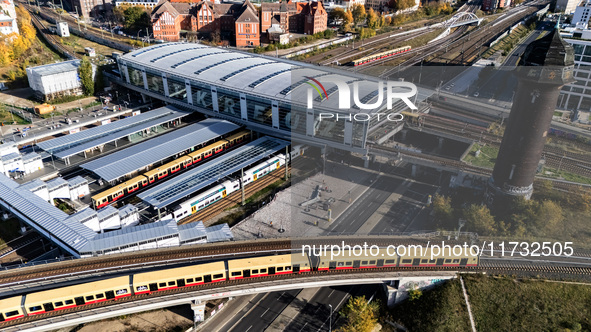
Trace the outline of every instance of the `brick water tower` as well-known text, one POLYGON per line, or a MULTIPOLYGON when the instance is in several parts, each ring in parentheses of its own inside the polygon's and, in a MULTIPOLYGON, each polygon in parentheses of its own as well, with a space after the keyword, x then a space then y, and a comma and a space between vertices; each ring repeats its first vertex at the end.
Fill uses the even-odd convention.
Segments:
POLYGON ((531 43, 526 49, 519 64, 515 70, 518 82, 513 103, 495 166, 487 187, 487 201, 489 205, 505 202, 509 199, 519 197, 530 198, 533 191, 533 183, 552 118, 562 86, 573 81, 574 52, 572 46, 564 41, 560 35, 558 29, 555 29, 546 36, 531 43))

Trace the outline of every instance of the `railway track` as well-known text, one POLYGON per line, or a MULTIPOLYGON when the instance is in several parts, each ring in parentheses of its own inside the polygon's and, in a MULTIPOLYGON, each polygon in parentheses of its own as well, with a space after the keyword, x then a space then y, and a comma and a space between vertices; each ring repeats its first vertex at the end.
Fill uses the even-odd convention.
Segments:
MULTIPOLYGON (((319 279, 345 278, 359 274, 367 274, 369 270, 359 269, 339 269, 341 270, 315 271, 299 274, 283 274, 253 278, 246 278, 234 280, 227 280, 219 282, 159 291, 151 294, 132 295, 113 301, 98 302, 80 307, 76 307, 29 316, 16 320, 0 323, 0 328, 7 328, 25 323, 43 320, 63 315, 125 303, 152 298, 162 298, 180 293, 204 291, 211 289, 222 289, 234 286, 265 283, 272 283, 291 280, 303 282, 308 281, 313 282, 319 279)), ((540 264, 532 262, 498 262, 482 259, 478 267, 426 267, 422 268, 406 267, 382 268, 372 268, 370 272, 374 275, 396 272, 417 272, 444 271, 466 273, 513 274, 517 274, 529 276, 541 273, 552 275, 571 276, 587 278, 591 275, 591 267, 540 264)))
POLYGON ((345 51, 341 51, 336 58, 331 58, 327 60, 318 62, 321 65, 329 65, 338 62, 341 64, 345 64, 350 62, 355 59, 386 51, 390 48, 394 47, 394 45, 402 43, 406 40, 418 37, 431 32, 431 30, 427 29, 415 32, 395 34, 390 34, 390 36, 384 37, 379 39, 366 42, 362 41, 357 42, 361 45, 356 48, 345 51), (386 43, 378 43, 384 41, 386 43), (370 44, 371 46, 367 48, 370 44))
MULTIPOLYGON (((91 25, 86 25, 82 22, 80 25, 86 28, 85 32, 93 35, 96 37, 108 40, 119 43, 127 44, 129 42, 129 38, 115 34, 111 36, 110 32, 102 30, 91 25)), ((77 26, 78 22, 75 18, 66 13, 67 14, 60 15, 56 13, 52 10, 46 7, 40 7, 39 11, 41 16, 46 16, 56 21, 66 21, 72 26, 77 26)), ((27 1, 21 1, 20 4, 24 6, 30 12, 32 12, 39 9, 34 6, 28 4, 27 1)))
MULTIPOLYGON (((458 135, 472 139, 474 141, 485 143, 500 147, 502 137, 498 135, 488 132, 487 128, 461 122, 432 115, 425 115, 425 120, 420 124, 425 128, 457 136, 458 135)), ((591 177, 591 155, 586 155, 565 151, 559 148, 550 146, 545 146, 543 156, 548 166, 588 177, 591 177)))
POLYGON ((30 232, 26 234, 7 243, 7 246, 0 250, 0 259, 11 254, 19 249, 28 245, 42 238, 38 233, 34 232, 30 232))
MULTIPOLYGON (((383 72, 380 76, 386 78, 403 68, 409 67, 425 61, 432 64, 437 62, 436 59, 442 57, 446 54, 451 53, 458 52, 460 55, 450 60, 448 58, 441 63, 446 64, 459 64, 464 65, 475 61, 481 53, 483 45, 489 42, 503 31, 509 27, 515 22, 520 20, 538 10, 537 6, 539 1, 529 4, 527 9, 516 13, 511 21, 503 20, 502 24, 494 25, 488 25, 483 28, 478 27, 467 34, 469 28, 466 26, 460 26, 448 36, 438 41, 416 48, 397 57, 405 60, 397 66, 383 72), (457 62, 457 58, 461 58, 461 63, 457 62), (466 40, 470 41, 467 44, 466 40), (468 57, 470 61, 467 61, 468 57)), ((387 58, 382 60, 374 61, 363 68, 379 65, 387 65, 393 58, 387 58)))
POLYGON ((61 44, 53 34, 49 33, 48 29, 35 13, 30 10, 27 6, 24 6, 29 13, 31 17, 32 22, 35 27, 48 43, 53 47, 60 53, 69 59, 81 58, 82 57, 72 52, 61 44))
POLYGON ((533 272, 538 273, 548 273, 564 275, 568 275, 591 276, 591 267, 581 266, 576 266, 554 265, 531 262, 507 262, 491 261, 484 259, 482 259, 479 265, 479 269, 488 272, 500 272, 504 273, 517 272, 525 272, 529 273, 533 272))
POLYGON ((0 292, 7 291, 24 285, 46 281, 52 283, 56 282, 61 278, 75 278, 92 274, 99 274, 120 273, 125 270, 149 268, 168 265, 212 260, 239 256, 289 251, 304 244, 331 244, 340 245, 343 240, 352 245, 368 243, 384 246, 392 244, 401 245, 425 243, 428 241, 407 236, 368 236, 362 240, 356 236, 326 236, 328 237, 297 239, 282 238, 274 239, 259 239, 255 241, 239 241, 171 247, 86 258, 0 271, 0 292))
MULTIPOLYGON (((242 199, 242 191, 237 191, 232 193, 225 198, 211 205, 205 209, 199 211, 199 212, 179 221, 179 225, 185 224, 198 221, 202 221, 207 226, 206 220, 207 221, 219 214, 226 209, 241 203, 242 199)), ((260 190, 277 181, 284 178, 285 170, 285 166, 283 166, 267 175, 261 179, 256 181, 254 184, 245 188, 245 199, 248 199, 252 195, 260 190)), ((291 172, 291 167, 288 168, 288 173, 291 172)))
POLYGON ((407 156, 430 161, 437 165, 455 168, 461 170, 469 171, 474 173, 488 176, 491 173, 492 169, 481 167, 471 165, 460 161, 447 158, 424 154, 422 153, 376 145, 370 145, 370 152, 372 150, 380 152, 384 152, 388 153, 405 155, 407 156))
POLYGON ((497 22, 483 29, 477 29, 473 31, 467 43, 465 38, 461 40, 456 40, 449 49, 442 53, 435 53, 429 61, 433 63, 436 58, 441 58, 443 63, 455 65, 462 65, 471 64, 480 57, 483 45, 487 44, 515 23, 520 21, 538 11, 547 3, 540 1, 535 1, 526 5, 528 8, 523 9, 523 7, 518 9, 513 13, 497 22), (449 59, 444 56, 447 54, 453 55, 449 59))

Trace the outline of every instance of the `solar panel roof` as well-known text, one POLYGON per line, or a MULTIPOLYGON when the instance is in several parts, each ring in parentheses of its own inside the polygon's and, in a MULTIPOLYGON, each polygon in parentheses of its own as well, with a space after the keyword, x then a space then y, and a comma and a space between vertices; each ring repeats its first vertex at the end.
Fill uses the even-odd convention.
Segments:
POLYGON ((25 189, 18 188, 18 184, 0 172, 0 196, 4 202, 18 210, 37 226, 50 233, 56 238, 75 250, 81 250, 95 236, 95 232, 89 228, 75 221, 67 219, 68 215, 43 199, 25 189))
POLYGON ((207 242, 209 243, 225 241, 229 241, 233 239, 233 235, 230 228, 228 224, 220 224, 222 225, 217 225, 209 227, 205 229, 207 234, 207 242))
POLYGON ((178 230, 181 242, 193 240, 201 238, 206 238, 206 229, 202 221, 197 222, 189 223, 182 225, 178 225, 178 230))
POLYGON ((215 119, 208 119, 197 123, 181 128, 174 131, 151 139, 103 157, 81 165, 81 167, 90 171, 96 174, 106 181, 113 181, 124 176, 147 166, 158 162, 197 145, 215 138, 230 133, 240 127, 228 121, 215 119))
POLYGON ((172 220, 168 222, 166 221, 153 223, 131 227, 127 227, 119 230, 99 234, 98 233, 93 241, 89 243, 85 250, 85 251, 90 252, 100 251, 110 249, 115 249, 119 247, 131 245, 136 245, 140 242, 154 240, 161 237, 179 237, 176 221, 172 220))
MULTIPOLYGON (((310 87, 306 82, 311 82, 310 77, 318 79, 326 90, 336 91, 333 81, 346 82, 356 80, 364 82, 359 85, 358 97, 370 105, 379 98, 375 92, 380 79, 358 73, 326 67, 321 67, 289 60, 233 50, 189 43, 169 43, 150 47, 123 55, 118 61, 125 64, 169 74, 169 78, 190 79, 220 87, 224 87, 279 101, 304 103, 310 87), (167 61, 158 61, 162 56, 167 61)), ((318 99, 318 107, 334 110, 339 110, 339 98, 330 97, 318 99)), ((433 94, 433 90, 418 87, 418 101, 422 101, 427 97, 433 94)), ((401 101, 397 99, 395 110, 403 111, 409 108, 401 101)), ((351 109, 356 112, 369 112, 380 111, 386 108, 385 101, 382 106, 373 110, 351 109)), ((349 94, 353 105, 353 93, 349 94)))
POLYGON ((39 147, 59 158, 65 158, 80 153, 92 148, 102 145, 155 126, 180 118, 188 114, 179 110, 175 107, 171 106, 166 106, 151 111, 99 126, 39 143, 39 147))
POLYGON ((165 207, 187 196, 197 192, 223 178, 238 171, 242 168, 250 165, 284 148, 290 144, 288 141, 267 137, 262 137, 206 163, 148 190, 138 195, 138 197, 156 208, 160 208, 165 207))

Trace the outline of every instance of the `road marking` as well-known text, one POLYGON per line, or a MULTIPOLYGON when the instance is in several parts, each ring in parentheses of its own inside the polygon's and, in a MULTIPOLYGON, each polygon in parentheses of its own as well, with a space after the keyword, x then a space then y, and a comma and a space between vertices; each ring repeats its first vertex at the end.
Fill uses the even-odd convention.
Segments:
POLYGON ((262 317, 268 312, 270 308, 267 308, 264 313, 259 316, 262 317))
POLYGON ((329 297, 333 294, 335 290, 333 289, 329 295, 327 296, 329 297))
POLYGON ((252 324, 245 332, 248 332, 253 326, 252 324))

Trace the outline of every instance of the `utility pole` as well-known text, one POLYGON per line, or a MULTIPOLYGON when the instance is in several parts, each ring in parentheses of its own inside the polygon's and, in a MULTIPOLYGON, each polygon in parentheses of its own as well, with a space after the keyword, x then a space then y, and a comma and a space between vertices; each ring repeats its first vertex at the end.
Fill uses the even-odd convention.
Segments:
POLYGON ((149 28, 147 26, 146 29, 146 41, 149 47, 150 44, 149 43, 149 36, 150 36, 149 32, 149 28))
POLYGON ((289 156, 290 158, 288 147, 289 146, 286 146, 285 157, 285 181, 289 180, 288 179, 288 161, 292 161, 291 160, 291 158, 288 159, 289 156))
POLYGON ((242 168, 241 171, 241 177, 240 181, 241 185, 242 201, 242 206, 246 205, 245 204, 245 197, 244 180, 243 182, 244 176, 244 168, 242 168))
POLYGON ((81 33, 80 25, 79 20, 80 20, 80 16, 78 12, 78 6, 75 6, 77 16, 78 29, 80 32, 81 33))

